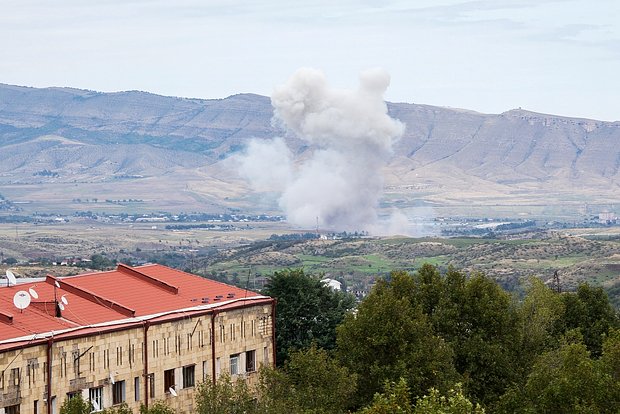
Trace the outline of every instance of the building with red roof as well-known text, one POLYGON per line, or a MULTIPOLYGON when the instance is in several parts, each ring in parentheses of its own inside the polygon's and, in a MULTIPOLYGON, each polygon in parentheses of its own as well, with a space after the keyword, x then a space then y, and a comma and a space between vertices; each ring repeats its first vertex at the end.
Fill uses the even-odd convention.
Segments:
POLYGON ((234 376, 243 376, 253 383, 259 364, 273 365, 275 361, 275 303, 273 299, 259 294, 160 265, 128 266, 121 264, 114 270, 61 278, 48 275, 44 281, 0 287, 0 414, 56 414, 64 400, 78 393, 91 402, 95 411, 126 402, 134 411, 154 400, 164 400, 178 412, 193 412, 194 390, 199 380, 215 380, 224 370, 234 376))

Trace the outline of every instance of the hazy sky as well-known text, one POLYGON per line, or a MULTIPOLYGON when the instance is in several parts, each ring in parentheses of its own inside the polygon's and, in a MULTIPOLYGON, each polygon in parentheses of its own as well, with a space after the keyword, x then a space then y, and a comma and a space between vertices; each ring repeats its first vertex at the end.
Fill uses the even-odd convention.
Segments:
POLYGON ((494 114, 518 107, 534 111, 620 121, 620 0, 549 1, 545 0, 490 0, 466 1, 452 0, 366 1, 332 0, 304 1, 173 0, 167 1, 127 0, 0 0, 0 83, 34 86, 68 86, 104 91, 135 90, 185 97, 219 98, 244 91, 270 95, 275 85, 283 84, 300 66, 322 69, 334 87, 355 87, 360 71, 372 67, 383 67, 393 76, 386 100, 465 108, 494 114))

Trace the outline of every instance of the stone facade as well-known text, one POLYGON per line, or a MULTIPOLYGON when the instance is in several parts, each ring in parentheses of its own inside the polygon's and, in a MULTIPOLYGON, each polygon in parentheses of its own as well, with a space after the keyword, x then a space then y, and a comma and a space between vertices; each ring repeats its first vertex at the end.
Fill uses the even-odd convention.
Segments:
POLYGON ((140 405, 162 399, 178 412, 188 413, 193 411, 195 387, 200 381, 211 380, 224 372, 242 376, 252 383, 256 381, 257 371, 261 364, 274 365, 273 301, 234 305, 164 318, 154 318, 119 326, 102 327, 98 332, 81 333, 77 332, 48 338, 44 341, 0 351, 0 414, 57 414, 64 400, 74 393, 82 393, 83 398, 94 402, 95 408, 104 409, 125 401, 134 412, 138 412, 140 405), (51 357, 51 369, 48 373, 48 362, 51 357))

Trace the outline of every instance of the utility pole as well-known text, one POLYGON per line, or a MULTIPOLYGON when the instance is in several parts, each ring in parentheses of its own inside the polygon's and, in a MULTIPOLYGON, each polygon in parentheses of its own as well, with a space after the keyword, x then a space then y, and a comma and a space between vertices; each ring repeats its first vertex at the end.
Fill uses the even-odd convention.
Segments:
POLYGON ((561 293, 561 288, 560 281, 559 270, 556 269, 554 272, 553 279, 552 288, 555 292, 560 293, 561 293))

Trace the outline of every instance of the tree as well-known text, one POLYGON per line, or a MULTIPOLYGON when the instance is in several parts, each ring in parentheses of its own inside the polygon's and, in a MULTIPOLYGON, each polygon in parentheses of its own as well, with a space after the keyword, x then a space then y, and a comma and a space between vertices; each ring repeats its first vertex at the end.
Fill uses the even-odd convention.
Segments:
POLYGON ((353 297, 343 292, 336 291, 325 285, 317 278, 304 273, 303 269, 288 270, 275 272, 269 279, 263 293, 276 299, 276 328, 277 362, 279 366, 286 361, 291 350, 308 348, 313 344, 325 349, 334 349, 336 341, 336 328, 341 322, 348 311, 353 308, 355 302, 353 297))
POLYGON ((371 405, 361 410, 358 414, 413 414, 413 407, 409 395, 409 390, 405 378, 400 378, 399 382, 386 382, 384 392, 375 394, 371 405))
POLYGON ((114 407, 107 408, 100 413, 102 414, 133 414, 133 412, 125 402, 124 402, 119 405, 114 407))
POLYGON ((455 388, 448 391, 447 396, 441 395, 438 390, 434 389, 430 390, 429 394, 419 399, 416 404, 412 414, 484 414, 485 410, 478 404, 473 404, 463 393, 461 384, 456 384, 455 388))
POLYGON ((579 329, 583 336, 583 340, 589 351, 596 357, 601 356, 602 348, 603 338, 611 329, 620 327, 620 321, 616 312, 611 305, 605 292, 601 287, 593 287, 587 284, 581 284, 575 293, 569 292, 562 294, 565 310, 563 317, 559 322, 559 328, 560 332, 564 332, 574 329, 579 329))
POLYGON ((175 414, 176 411, 173 409, 166 403, 164 401, 158 400, 158 401, 153 402, 147 409, 145 405, 141 404, 140 409, 140 414, 175 414))
POLYGON ((60 408, 60 414, 90 414, 92 410, 91 404, 83 399, 81 393, 78 393, 65 399, 65 400, 60 408))
POLYGON ((407 382, 412 398, 423 395, 430 387, 445 389, 454 382, 457 376, 452 363, 452 350, 442 339, 435 335, 427 317, 418 306, 413 304, 407 292, 412 292, 414 288, 412 277, 405 273, 394 273, 390 282, 380 281, 360 305, 355 315, 347 315, 343 323, 338 327, 337 352, 339 358, 345 366, 358 375, 358 404, 362 405, 368 403, 374 394, 380 391, 386 381, 397 382, 403 377, 407 382))
POLYGON ((380 394, 375 394, 372 405, 362 410, 359 414, 484 414, 485 410, 478 404, 473 404, 463 393, 461 384, 456 384, 454 388, 448 390, 447 395, 442 395, 437 389, 433 388, 429 390, 428 394, 421 397, 416 401, 415 406, 411 405, 406 381, 401 378, 398 383, 386 383, 385 391, 380 394))
POLYGON ((345 413, 356 390, 356 376, 350 373, 348 369, 342 366, 323 349, 313 346, 309 349, 291 352, 289 359, 281 369, 262 369, 261 374, 260 399, 261 405, 267 412, 331 414, 345 413))
POLYGON ((254 414, 260 412, 255 396, 250 390, 246 382, 240 377, 234 383, 228 374, 222 374, 215 383, 214 383, 207 378, 204 382, 199 383, 196 389, 195 398, 196 403, 195 410, 197 414, 254 414))
POLYGON ((616 413, 620 404, 620 387, 599 361, 592 359, 581 335, 578 330, 568 332, 559 348, 544 353, 537 360, 523 390, 512 390, 503 399, 501 403, 501 412, 520 412, 524 413, 537 412, 582 413, 616 413))

